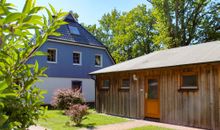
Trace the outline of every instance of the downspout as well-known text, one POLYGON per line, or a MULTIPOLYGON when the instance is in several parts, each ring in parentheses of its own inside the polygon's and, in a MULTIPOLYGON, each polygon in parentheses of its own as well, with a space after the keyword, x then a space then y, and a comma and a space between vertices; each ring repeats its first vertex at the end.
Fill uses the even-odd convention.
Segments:
POLYGON ((94 105, 96 112, 97 110, 96 100, 97 98, 96 93, 97 89, 96 91, 96 84, 97 86, 96 81, 96 75, 90 74, 91 80, 92 78, 95 82, 95 100, 94 105))

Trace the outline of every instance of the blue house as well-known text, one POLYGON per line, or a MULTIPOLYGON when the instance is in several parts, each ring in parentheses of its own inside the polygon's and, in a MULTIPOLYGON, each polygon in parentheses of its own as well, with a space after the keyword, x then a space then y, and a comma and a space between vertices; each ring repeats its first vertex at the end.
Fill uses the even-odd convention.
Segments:
POLYGON ((81 88, 81 91, 85 98, 86 102, 95 102, 95 83, 89 74, 89 73, 102 68, 113 65, 115 63, 105 46, 100 42, 96 38, 77 22, 72 13, 71 12, 66 16, 65 21, 69 23, 61 26, 57 31, 63 35, 58 37, 54 36, 49 36, 47 41, 39 48, 39 51, 47 52, 49 56, 40 57, 36 57, 29 59, 28 63, 32 63, 36 60, 38 61, 40 66, 47 66, 48 68, 45 73, 49 76, 47 77, 40 77, 43 82, 36 83, 37 86, 48 91, 48 92, 45 96, 45 103, 50 103, 54 92, 58 89, 67 88, 71 88, 76 89, 81 88))

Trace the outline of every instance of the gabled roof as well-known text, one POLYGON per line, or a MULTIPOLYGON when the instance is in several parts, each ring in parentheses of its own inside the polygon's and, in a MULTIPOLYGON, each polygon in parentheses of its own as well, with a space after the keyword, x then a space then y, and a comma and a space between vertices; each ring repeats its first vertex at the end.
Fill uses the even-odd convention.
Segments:
POLYGON ((73 42, 83 44, 95 46, 104 47, 106 47, 100 42, 90 33, 81 25, 78 22, 74 17, 72 13, 73 12, 68 12, 70 13, 66 16, 65 21, 69 23, 65 25, 63 25, 56 31, 62 34, 63 35, 58 37, 56 36, 51 36, 47 37, 50 39, 54 39, 57 40, 73 42), (68 26, 72 26, 77 28, 80 33, 80 35, 76 35, 72 34, 71 33, 68 26))
POLYGON ((220 62, 220 41, 213 41, 215 42, 202 43, 202 44, 186 46, 185 47, 181 47, 170 49, 159 51, 154 52, 134 59, 117 64, 97 71, 90 73, 91 74, 96 74, 113 72, 117 72, 135 70, 149 69, 166 67, 170 67, 184 65, 196 64, 214 62, 220 62))

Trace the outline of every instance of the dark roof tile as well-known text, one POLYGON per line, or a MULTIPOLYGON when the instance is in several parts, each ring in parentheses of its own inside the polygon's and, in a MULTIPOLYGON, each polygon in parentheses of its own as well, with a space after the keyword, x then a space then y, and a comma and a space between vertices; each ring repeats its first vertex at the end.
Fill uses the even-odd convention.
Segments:
POLYGON ((69 13, 65 19, 66 23, 67 22, 69 23, 65 25, 62 25, 58 30, 57 28, 57 32, 58 32, 62 34, 63 35, 58 37, 56 36, 49 36, 50 39, 62 40, 67 41, 75 42, 83 44, 97 46, 104 47, 104 45, 100 42, 89 32, 81 25, 77 22, 75 18, 70 14, 72 13, 69 13), (71 34, 68 26, 69 26, 77 27, 78 31, 79 29, 80 35, 77 35, 71 34))

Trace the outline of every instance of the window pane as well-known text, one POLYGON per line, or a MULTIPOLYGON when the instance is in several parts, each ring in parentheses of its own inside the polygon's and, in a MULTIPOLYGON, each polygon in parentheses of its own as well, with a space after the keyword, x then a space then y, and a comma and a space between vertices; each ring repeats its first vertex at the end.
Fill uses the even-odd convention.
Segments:
POLYGON ((149 79, 148 82, 148 98, 151 99, 158 99, 158 83, 157 79, 149 79))
POLYGON ((97 55, 95 57, 95 65, 100 66, 101 66, 101 56, 97 55))
POLYGON ((197 86, 197 75, 190 75, 186 76, 183 76, 182 79, 182 85, 183 87, 187 87, 188 85, 188 87, 197 86))
POLYGON ((82 91, 81 87, 82 85, 82 81, 72 81, 72 89, 75 90, 79 90, 79 88, 81 93, 82 91))
POLYGON ((47 60, 52 62, 56 62, 56 50, 48 49, 47 51, 48 53, 47 60))
POLYGON ((105 88, 109 88, 110 86, 110 80, 103 80, 103 87, 105 88))
POLYGON ((76 35, 80 35, 80 33, 77 27, 69 26, 70 33, 76 35))
POLYGON ((130 87, 130 80, 128 79, 123 79, 122 82, 122 87, 126 87, 124 88, 130 87))
POLYGON ((80 64, 80 53, 73 53, 73 63, 76 64, 80 64))

